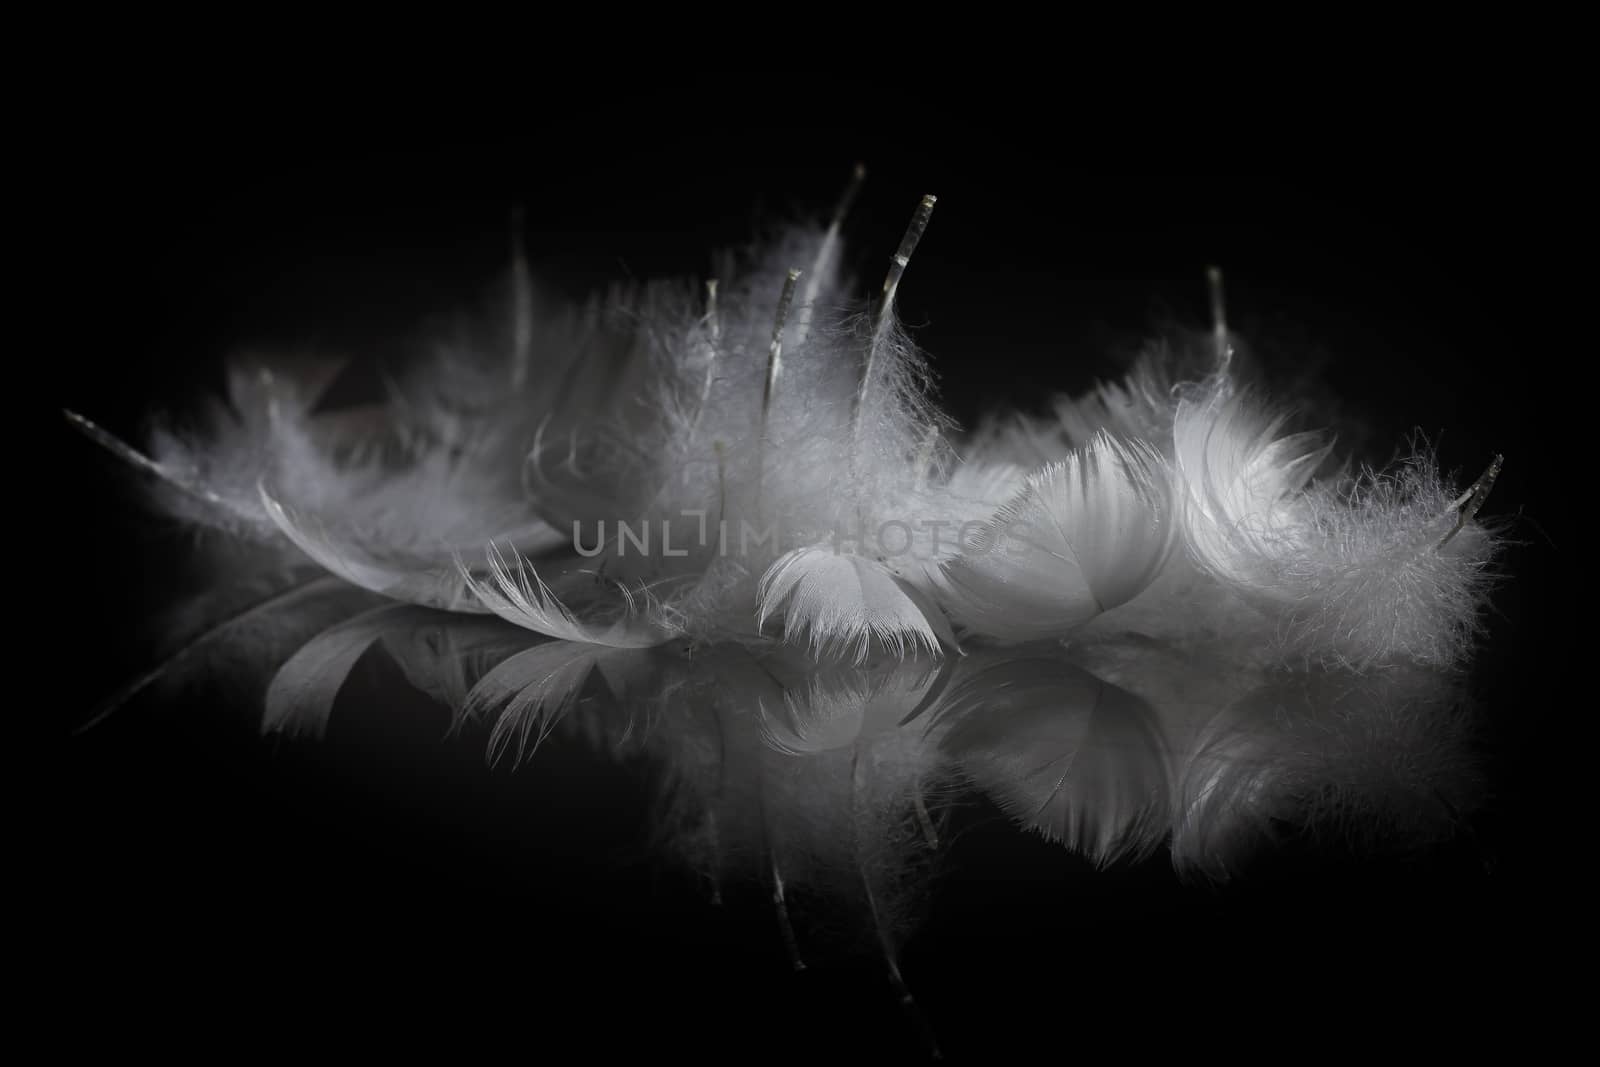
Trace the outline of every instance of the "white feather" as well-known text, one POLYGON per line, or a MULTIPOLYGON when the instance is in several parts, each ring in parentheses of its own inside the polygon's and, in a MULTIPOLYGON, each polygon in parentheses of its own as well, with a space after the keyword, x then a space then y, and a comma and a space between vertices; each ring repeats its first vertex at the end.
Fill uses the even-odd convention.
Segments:
POLYGON ((1275 581, 1275 561, 1299 552, 1315 535, 1301 493, 1332 446, 1318 433, 1280 434, 1287 417, 1270 415, 1246 393, 1235 395, 1219 392, 1180 403, 1174 422, 1175 465, 1183 488, 1183 529, 1195 558, 1221 581, 1271 595, 1275 581))
POLYGON ((775 563, 762 577, 759 594, 759 623, 763 626, 769 617, 781 616, 786 641, 806 641, 816 654, 837 654, 864 663, 875 641, 901 655, 923 652, 937 656, 943 646, 956 647, 947 620, 924 594, 895 576, 883 565, 861 556, 837 553, 825 546, 809 546, 792 551, 775 563))
POLYGON ((1132 598, 1150 584, 1167 560, 1175 534, 1170 479, 1165 462, 1150 447, 1102 435, 1078 452, 1031 475, 1019 496, 1000 510, 958 558, 945 567, 939 593, 942 603, 960 623, 976 634, 1008 640, 1057 636, 1132 598))
POLYGON ((204 433, 159 435, 145 455, 76 416, 77 426, 167 487, 171 512, 261 537, 353 584, 395 599, 458 611, 492 612, 518 626, 565 639, 641 648, 674 639, 758 641, 766 624, 815 653, 863 659, 879 648, 906 657, 956 646, 951 622, 978 636, 1009 640, 1063 637, 1106 614, 1085 636, 1102 644, 1134 632, 1176 644, 1193 639, 1254 670, 1267 632, 1275 654, 1365 667, 1399 659, 1446 666, 1466 654, 1484 596, 1496 537, 1471 519, 1482 493, 1457 502, 1425 457, 1390 474, 1312 482, 1329 447, 1319 435, 1291 434, 1227 375, 1232 353, 1215 283, 1216 325, 1199 382, 1179 382, 1192 351, 1151 350, 1126 379, 1055 401, 1047 417, 1001 420, 979 430, 955 464, 952 425, 933 403, 926 360, 895 317, 894 296, 935 202, 922 199, 875 304, 850 306, 838 267, 841 212, 827 228, 798 226, 718 263, 715 285, 666 280, 621 288, 579 307, 561 307, 535 293, 517 240, 509 313, 471 327, 393 380, 386 402, 334 413, 314 410, 337 365, 237 362, 204 433), (588 566, 607 580, 546 583, 552 564, 524 559, 563 546, 569 533, 600 550, 588 566), (627 552, 623 531, 668 534, 673 550, 627 552), (1181 533, 1190 558, 1174 564, 1170 549, 1181 533))
POLYGON ((501 449, 485 446, 479 451, 459 452, 442 444, 420 443, 346 460, 331 455, 291 424, 278 427, 276 466, 260 481, 259 494, 263 510, 288 539, 331 572, 352 583, 394 599, 447 610, 484 611, 454 567, 456 556, 501 539, 522 551, 535 552, 559 546, 564 539, 532 512, 501 449))
POLYGON ((151 431, 145 452, 133 447, 79 413, 67 411, 68 421, 95 442, 152 479, 150 500, 159 512, 199 528, 207 528, 259 542, 278 543, 277 531, 262 508, 255 486, 273 461, 275 426, 294 424, 305 434, 327 444, 340 443, 372 424, 369 411, 311 416, 311 408, 344 364, 336 359, 262 360, 254 355, 228 359, 225 369, 226 392, 223 398, 209 398, 198 414, 181 424, 170 417, 159 420, 151 431))
POLYGON ((1498 461, 1468 496, 1456 500, 1425 453, 1388 472, 1310 483, 1329 446, 1313 434, 1279 435, 1283 423, 1243 396, 1209 398, 1180 406, 1174 433, 1185 508, 1183 526, 1191 554, 1213 577, 1274 618, 1282 650, 1311 660, 1361 668, 1388 661, 1409 661, 1436 666, 1451 666, 1467 652, 1490 579, 1486 566, 1497 544, 1492 533, 1469 520, 1498 471, 1498 461))
POLYGON ((514 554, 515 570, 498 547, 491 544, 487 552, 488 574, 482 579, 468 570, 463 562, 457 561, 459 579, 483 605, 499 617, 524 628, 564 640, 621 648, 642 648, 662 644, 680 633, 647 590, 634 590, 620 582, 609 582, 607 588, 615 596, 596 603, 589 619, 583 619, 559 599, 531 565, 519 554, 514 554))

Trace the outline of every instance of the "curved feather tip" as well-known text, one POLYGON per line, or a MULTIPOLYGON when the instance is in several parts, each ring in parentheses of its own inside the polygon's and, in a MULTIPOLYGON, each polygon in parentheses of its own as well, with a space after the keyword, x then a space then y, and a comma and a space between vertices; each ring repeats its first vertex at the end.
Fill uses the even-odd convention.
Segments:
POLYGON ((761 579, 758 595, 758 627, 764 627, 769 617, 781 617, 785 640, 806 642, 815 654, 839 656, 863 664, 876 643, 898 655, 940 655, 943 647, 955 647, 956 642, 947 620, 925 596, 882 564, 860 556, 839 553, 822 546, 810 546, 790 552, 771 566, 761 579))

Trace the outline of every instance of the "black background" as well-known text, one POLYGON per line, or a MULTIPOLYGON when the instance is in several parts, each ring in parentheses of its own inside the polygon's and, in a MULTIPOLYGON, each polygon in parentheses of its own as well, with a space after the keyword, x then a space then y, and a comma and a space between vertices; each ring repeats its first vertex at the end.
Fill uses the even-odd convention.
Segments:
MULTIPOLYGON (((1498 451, 1508 460, 1488 511, 1519 520, 1476 689, 1491 711, 1485 746, 1496 794, 1465 839, 1419 857, 1371 862, 1296 851, 1225 892, 1180 886, 1161 861, 1101 875, 1043 843, 981 828, 958 841, 930 920, 906 951, 906 974, 953 1056, 1110 1029, 1136 1045, 1163 1029, 1203 1036, 1293 1019, 1303 1030, 1421 1021, 1457 1032, 1518 1027, 1544 992, 1543 956, 1570 934, 1558 890, 1577 861, 1557 841, 1547 731, 1563 713, 1562 618, 1542 609, 1561 556, 1555 429, 1572 374, 1544 333, 1569 313, 1556 295, 1566 208, 1543 114, 1506 104, 1290 107, 1218 120, 1204 99, 1111 107, 1044 86, 980 101, 929 88, 897 100, 876 84, 774 96, 672 80, 556 95, 552 88, 493 110, 361 93, 330 100, 192 93, 104 102, 67 191, 89 208, 67 240, 84 258, 58 276, 73 296, 72 356, 49 359, 52 399, 130 434, 153 405, 179 409, 219 383, 219 356, 246 345, 375 353, 383 342, 479 298, 505 268, 509 207, 524 204, 534 271, 579 294, 613 277, 704 272, 711 249, 748 239, 763 219, 825 214, 857 159, 870 171, 845 236, 863 293, 874 287, 920 194, 940 202, 901 289, 901 311, 933 358, 947 405, 962 420, 1116 372, 1119 346, 1160 322, 1205 323, 1203 266, 1223 265, 1235 327, 1299 358, 1364 421, 1370 458, 1382 460, 1416 427, 1438 442, 1444 465, 1470 478, 1498 451)), ((438 720, 399 697, 320 746, 262 743, 247 710, 206 702, 138 704, 66 746, 47 795, 44 935, 55 945, 49 982, 115 1033, 133 1035, 201 1017, 235 1035, 309 1035, 326 1026, 367 1039, 499 1033, 524 1043, 727 1051, 907 1051, 907 1033, 873 961, 791 976, 770 918, 759 906, 714 910, 698 890, 629 859, 644 797, 632 776, 599 764, 488 775, 476 747, 438 745, 438 720)), ((78 567, 69 596, 94 614, 51 698, 64 733, 96 699, 143 666, 140 621, 163 593, 186 542, 141 518, 116 471, 62 426, 46 446, 71 488, 56 510, 78 567)))

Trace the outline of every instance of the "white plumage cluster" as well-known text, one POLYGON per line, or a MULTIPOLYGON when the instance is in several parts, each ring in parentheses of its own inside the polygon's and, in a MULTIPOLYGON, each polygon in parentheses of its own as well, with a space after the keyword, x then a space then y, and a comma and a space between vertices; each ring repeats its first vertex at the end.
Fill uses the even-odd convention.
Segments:
POLYGON ((487 338, 414 369, 379 403, 332 411, 319 403, 337 364, 253 359, 230 367, 228 396, 195 433, 159 432, 141 453, 77 415, 81 427, 154 478, 162 508, 184 521, 222 529, 391 599, 432 608, 493 614, 541 635, 616 648, 725 641, 799 643, 821 658, 948 657, 972 642, 1135 640, 1220 648, 1253 665, 1453 666, 1468 653, 1488 587, 1496 537, 1474 518, 1499 466, 1458 497, 1425 455, 1390 472, 1322 476, 1331 447, 1321 435, 1296 433, 1230 370, 1228 335, 1220 324, 1202 372, 1185 378, 1177 361, 1151 356, 1126 380, 1055 402, 1048 415, 996 418, 964 437, 933 403, 925 359, 894 317, 894 294, 935 204, 923 199, 876 300, 853 301, 839 267, 843 206, 827 228, 795 228, 745 254, 723 256, 711 281, 645 283, 575 309, 539 305, 519 250, 509 314, 487 338))

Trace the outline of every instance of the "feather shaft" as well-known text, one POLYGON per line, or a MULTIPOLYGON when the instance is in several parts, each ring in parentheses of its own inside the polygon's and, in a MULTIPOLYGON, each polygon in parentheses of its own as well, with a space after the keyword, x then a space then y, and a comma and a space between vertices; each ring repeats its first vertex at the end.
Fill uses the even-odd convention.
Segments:
POLYGON ((859 438, 861 423, 873 380, 874 370, 879 351, 887 342, 891 325, 894 321, 893 306, 899 284, 931 217, 937 198, 930 194, 922 198, 903 236, 885 279, 873 327, 856 403, 855 422, 855 436, 859 438))
POLYGON ((1442 548, 1461 532, 1464 527, 1472 521, 1486 501, 1498 477, 1503 465, 1503 455, 1497 454, 1488 467, 1465 493, 1451 505, 1458 511, 1457 520, 1451 530, 1439 543, 1437 547, 1442 548))

